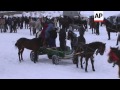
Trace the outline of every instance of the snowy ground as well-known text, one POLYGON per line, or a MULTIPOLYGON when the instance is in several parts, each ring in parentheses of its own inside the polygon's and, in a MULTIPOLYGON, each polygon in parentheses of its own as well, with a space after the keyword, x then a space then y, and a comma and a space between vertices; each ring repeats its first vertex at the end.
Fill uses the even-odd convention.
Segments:
MULTIPOLYGON (((25 49, 24 53, 23 54, 24 61, 21 63, 19 62, 18 57, 18 50, 19 49, 15 48, 15 43, 19 38, 24 37, 28 38, 32 38, 35 36, 30 36, 29 31, 30 30, 26 29, 18 30, 18 33, 8 33, 10 32, 4 33, 0 33, 0 73, 0 79, 118 79, 118 68, 116 65, 113 69, 112 64, 107 63, 107 55, 109 51, 110 46, 115 46, 117 37, 115 33, 112 33, 111 36, 111 40, 106 40, 108 39, 105 27, 100 27, 100 36, 94 35, 96 34, 90 34, 92 33, 91 30, 87 30, 89 31, 85 33, 85 37, 88 44, 89 43, 95 41, 101 41, 106 43, 106 51, 104 55, 103 56, 97 55, 99 56, 95 56, 95 63, 94 63, 96 71, 94 72, 92 71, 92 67, 90 62, 89 60, 88 70, 87 74, 84 69, 78 68, 75 67, 77 66, 73 64, 71 59, 63 60, 61 61, 59 65, 53 65, 51 60, 49 59, 48 59, 47 55, 43 55, 39 56, 39 62, 35 64, 30 60, 30 50, 25 49)), ((59 41, 57 37, 57 46, 59 46, 59 41)), ((67 45, 70 46, 70 41, 67 41, 67 45)), ((74 32, 77 34, 78 34, 78 32, 74 32)))

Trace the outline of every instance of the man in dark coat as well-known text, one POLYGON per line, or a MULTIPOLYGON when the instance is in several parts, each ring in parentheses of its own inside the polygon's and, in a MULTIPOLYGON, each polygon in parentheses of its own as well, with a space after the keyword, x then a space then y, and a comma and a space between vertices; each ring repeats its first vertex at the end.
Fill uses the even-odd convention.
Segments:
POLYGON ((66 32, 64 28, 62 28, 59 33, 59 37, 60 45, 61 50, 65 51, 66 45, 66 32))
POLYGON ((85 29, 81 23, 79 26, 78 32, 79 30, 79 35, 82 36, 83 36, 86 30, 85 29))
POLYGON ((49 47, 56 47, 56 44, 57 32, 56 33, 57 28, 56 28, 51 31, 50 32, 49 43, 49 47))
POLYGON ((49 44, 50 40, 50 32, 54 29, 54 25, 51 20, 49 21, 48 22, 48 26, 45 31, 45 38, 47 43, 49 44))
POLYGON ((96 22, 96 35, 97 35, 101 34, 99 32, 99 22, 96 22))

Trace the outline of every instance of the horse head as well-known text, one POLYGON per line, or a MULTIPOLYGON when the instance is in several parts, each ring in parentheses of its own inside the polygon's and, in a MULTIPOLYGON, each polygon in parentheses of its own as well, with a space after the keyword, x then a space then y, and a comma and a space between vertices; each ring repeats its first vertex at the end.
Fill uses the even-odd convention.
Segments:
POLYGON ((67 39, 70 40, 71 38, 71 40, 75 38, 76 37, 78 36, 71 30, 68 31, 67 39))
POLYGON ((101 44, 97 50, 96 55, 99 53, 101 55, 103 55, 105 51, 106 45, 106 43, 101 43, 101 44))

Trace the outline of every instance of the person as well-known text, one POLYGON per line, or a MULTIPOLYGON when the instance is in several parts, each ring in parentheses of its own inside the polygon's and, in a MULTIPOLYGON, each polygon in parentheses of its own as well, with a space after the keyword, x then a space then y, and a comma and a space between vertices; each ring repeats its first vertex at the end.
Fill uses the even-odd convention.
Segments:
POLYGON ((80 37, 81 36, 83 36, 86 30, 85 29, 82 24, 80 24, 78 29, 80 37))
POLYGON ((0 28, 2 33, 2 29, 3 31, 4 29, 5 20, 3 16, 1 16, 0 23, 0 28))
POLYGON ((59 33, 59 37, 60 45, 60 49, 63 51, 65 51, 66 43, 66 32, 64 28, 62 28, 59 33))
POLYGON ((42 29, 39 37, 41 37, 43 41, 43 46, 45 46, 46 48, 47 45, 45 37, 45 32, 48 26, 48 24, 46 22, 43 26, 43 29, 42 29))
POLYGON ((69 29, 71 31, 73 31, 72 26, 70 24, 69 29))
POLYGON ((45 31, 45 39, 47 43, 49 43, 50 31, 52 31, 54 29, 54 25, 52 21, 50 21, 52 20, 48 21, 48 26, 45 31))
POLYGON ((36 22, 35 28, 37 29, 35 30, 41 31, 42 29, 42 27, 40 19, 38 18, 36 22))
POLYGON ((96 22, 96 35, 97 35, 101 34, 99 32, 99 22, 96 22))
POLYGON ((57 28, 54 29, 50 31, 49 43, 49 47, 56 47, 56 44, 57 32, 56 33, 57 28))
POLYGON ((57 18, 55 16, 54 21, 54 25, 56 29, 57 27, 57 18))

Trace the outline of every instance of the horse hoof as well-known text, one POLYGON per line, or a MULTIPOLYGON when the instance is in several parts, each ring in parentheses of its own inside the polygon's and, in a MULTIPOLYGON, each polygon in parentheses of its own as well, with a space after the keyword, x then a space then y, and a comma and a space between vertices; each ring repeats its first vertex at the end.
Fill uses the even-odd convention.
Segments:
POLYGON ((93 70, 94 72, 96 71, 94 70, 93 70))

